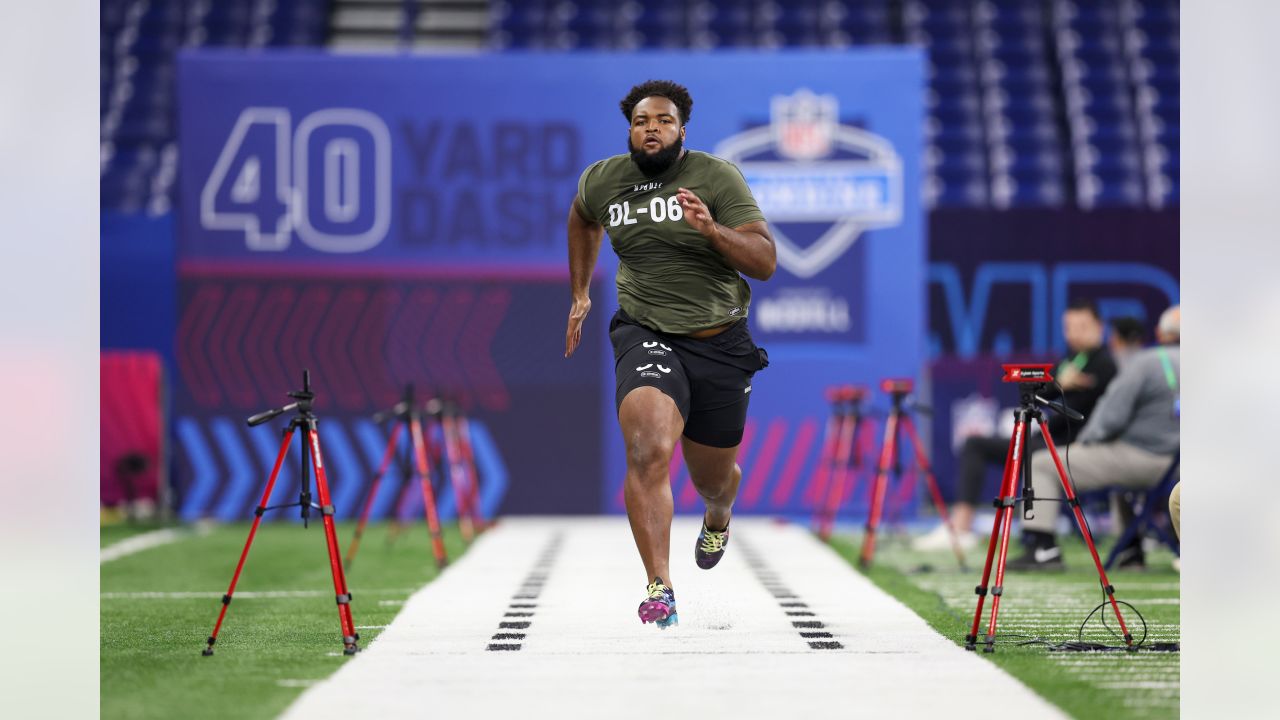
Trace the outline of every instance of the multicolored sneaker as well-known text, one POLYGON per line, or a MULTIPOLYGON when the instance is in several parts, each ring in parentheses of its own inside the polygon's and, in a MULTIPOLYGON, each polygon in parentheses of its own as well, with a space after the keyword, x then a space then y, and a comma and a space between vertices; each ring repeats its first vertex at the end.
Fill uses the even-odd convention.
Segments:
POLYGON ((647 586, 647 598, 639 606, 638 613, 642 623, 654 622, 659 628, 665 629, 674 625, 678 625, 678 617, 673 590, 663 582, 662 577, 657 577, 647 586))
POLYGON ((729 539, 729 530, 727 525, 723 531, 712 531, 707 528, 705 519, 695 547, 695 560, 700 569, 709 569, 715 566, 723 555, 729 539))

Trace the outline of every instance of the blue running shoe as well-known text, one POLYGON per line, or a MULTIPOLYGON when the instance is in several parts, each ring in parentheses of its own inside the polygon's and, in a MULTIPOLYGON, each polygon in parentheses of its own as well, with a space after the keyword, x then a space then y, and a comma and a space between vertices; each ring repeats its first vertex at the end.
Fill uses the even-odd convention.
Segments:
POLYGON ((723 556, 729 540, 729 530, 727 526, 723 531, 712 531, 707 528, 705 519, 695 547, 695 560, 700 569, 709 569, 715 566, 723 556))
POLYGON ((678 625, 678 617, 673 590, 663 582, 662 578, 656 577, 648 586, 646 600, 641 603, 638 609, 638 613, 642 623, 654 622, 659 628, 665 629, 674 625, 678 625))

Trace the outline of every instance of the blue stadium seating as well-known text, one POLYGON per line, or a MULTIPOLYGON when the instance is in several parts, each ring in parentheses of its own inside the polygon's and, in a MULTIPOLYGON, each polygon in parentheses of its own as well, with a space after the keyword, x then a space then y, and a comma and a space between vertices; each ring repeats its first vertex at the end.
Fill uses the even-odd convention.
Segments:
POLYGON ((173 57, 180 48, 203 46, 281 46, 322 44, 327 30, 328 0, 276 0, 270 3, 239 0, 102 0, 100 7, 101 74, 100 79, 102 161, 101 166, 101 204, 104 209, 166 213, 173 203, 176 162, 173 57))
MULTIPOLYGON (((935 206, 1100 205, 1118 204, 1159 206, 1179 201, 1179 0, 778 0, 492 0, 489 44, 494 50, 531 49, 546 51, 811 47, 832 48, 880 44, 918 44, 928 49, 928 201, 935 206)), ((329 0, 102 0, 101 9, 102 206, 161 211, 171 205, 174 173, 173 55, 182 47, 211 45, 252 46, 323 45, 327 31, 329 0)))

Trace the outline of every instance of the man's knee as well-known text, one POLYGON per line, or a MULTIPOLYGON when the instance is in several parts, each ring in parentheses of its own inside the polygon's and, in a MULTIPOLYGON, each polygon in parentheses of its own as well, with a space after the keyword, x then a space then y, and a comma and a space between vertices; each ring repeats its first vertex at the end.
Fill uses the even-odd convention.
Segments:
POLYGON ((651 477, 659 471, 666 472, 674 450, 674 441, 660 433, 642 430, 634 433, 627 438, 626 447, 628 469, 643 477, 651 477))
POLYGON ((691 480, 695 488, 704 499, 711 502, 727 499, 732 499, 733 490, 741 479, 741 468, 734 462, 726 471, 720 471, 709 474, 705 471, 691 472, 691 480))

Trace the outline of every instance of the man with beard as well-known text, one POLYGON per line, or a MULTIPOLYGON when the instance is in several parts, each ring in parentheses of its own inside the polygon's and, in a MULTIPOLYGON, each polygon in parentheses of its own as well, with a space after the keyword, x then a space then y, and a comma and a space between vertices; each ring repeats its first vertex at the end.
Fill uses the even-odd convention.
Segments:
POLYGON ((698 567, 710 570, 723 555, 729 536, 730 515, 742 474, 735 457, 743 434, 753 374, 767 365, 767 354, 753 343, 746 323, 752 291, 742 275, 761 281, 773 276, 777 253, 766 222, 738 168, 725 160, 682 147, 693 103, 686 88, 670 81, 649 81, 632 88, 620 105, 629 124, 628 153, 601 160, 584 170, 567 222, 572 299, 566 336, 566 358, 576 350, 590 305, 589 282, 605 230, 620 261, 616 278, 619 306, 609 326, 615 361, 617 411, 626 450, 625 502, 632 531, 646 573, 647 591, 638 611, 642 623, 653 622, 664 628, 679 622, 669 568, 669 544, 673 505, 668 468, 678 441, 693 483, 706 505, 703 525, 694 549, 698 567))

